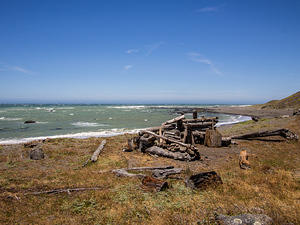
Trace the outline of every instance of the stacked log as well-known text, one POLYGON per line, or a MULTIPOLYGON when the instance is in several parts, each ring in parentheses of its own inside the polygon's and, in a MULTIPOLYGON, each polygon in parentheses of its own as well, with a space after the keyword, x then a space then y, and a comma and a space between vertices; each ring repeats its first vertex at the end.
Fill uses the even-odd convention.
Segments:
POLYGON ((218 122, 218 117, 212 117, 208 118, 202 117, 198 118, 197 112, 193 112, 193 119, 186 119, 184 115, 179 116, 175 118, 162 123, 160 127, 156 127, 145 130, 139 132, 139 136, 128 140, 128 146, 126 151, 130 151, 137 150, 141 152, 150 154, 174 159, 179 160, 183 160, 188 161, 201 159, 199 153, 195 145, 204 143, 205 135, 206 130, 214 129, 214 125, 218 122))

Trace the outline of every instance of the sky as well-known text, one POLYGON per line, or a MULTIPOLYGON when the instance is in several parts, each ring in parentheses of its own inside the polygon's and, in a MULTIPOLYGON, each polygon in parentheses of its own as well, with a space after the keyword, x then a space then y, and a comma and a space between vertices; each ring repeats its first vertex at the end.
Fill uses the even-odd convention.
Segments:
POLYGON ((283 98, 300 90, 300 1, 284 0, 181 0, 135 0, 80 1, 60 0, 43 1, 21 0, 0 0, 0 103, 82 103, 175 104, 179 103, 192 104, 249 104, 262 103, 270 100, 283 98))

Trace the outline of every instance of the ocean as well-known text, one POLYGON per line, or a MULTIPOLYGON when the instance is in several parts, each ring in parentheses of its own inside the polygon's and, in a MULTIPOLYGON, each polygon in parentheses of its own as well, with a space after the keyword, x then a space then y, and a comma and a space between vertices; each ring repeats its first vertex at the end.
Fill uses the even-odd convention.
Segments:
MULTIPOLYGON (((0 105, 0 144, 12 144, 28 142, 34 140, 50 138, 77 138, 100 137, 105 137, 118 135, 126 133, 135 133, 144 128, 158 126, 163 122, 178 116, 174 109, 186 108, 211 107, 217 105, 68 105, 35 105, 0 105), (25 120, 33 120, 37 123, 24 124, 25 120)), ((198 113, 198 116, 219 116, 219 122, 217 126, 245 121, 252 118, 236 115, 198 113)), ((186 114, 186 117, 192 117, 192 114, 186 114)))

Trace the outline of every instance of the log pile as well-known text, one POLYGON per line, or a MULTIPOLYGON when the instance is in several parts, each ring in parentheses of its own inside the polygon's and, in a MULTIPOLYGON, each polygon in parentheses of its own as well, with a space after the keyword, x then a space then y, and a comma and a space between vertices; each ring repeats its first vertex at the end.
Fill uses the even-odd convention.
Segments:
POLYGON ((218 117, 209 117, 211 118, 202 117, 198 118, 197 112, 193 112, 193 118, 189 119, 185 118, 185 114, 162 123, 160 127, 156 127, 141 131, 138 136, 128 140, 128 146, 122 151, 130 151, 137 150, 144 153, 185 161, 199 160, 200 156, 195 144, 204 144, 206 135, 208 130, 212 131, 207 146, 216 147, 220 147, 222 144, 222 136, 215 129, 215 125, 218 121, 218 117))

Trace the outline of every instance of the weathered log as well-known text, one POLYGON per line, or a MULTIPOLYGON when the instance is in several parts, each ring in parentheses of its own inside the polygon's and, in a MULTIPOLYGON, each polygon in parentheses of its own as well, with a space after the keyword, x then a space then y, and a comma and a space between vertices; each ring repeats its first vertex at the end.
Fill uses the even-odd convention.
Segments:
POLYGON ((212 147, 221 147, 222 145, 222 136, 218 131, 213 129, 214 130, 207 130, 205 135, 204 144, 205 146, 212 147))
POLYGON ((106 140, 103 140, 99 146, 93 154, 91 158, 92 163, 93 162, 96 162, 98 159, 99 155, 104 147, 106 143, 106 140))
POLYGON ((145 153, 147 153, 164 157, 171 158, 177 160, 186 161, 190 161, 192 160, 191 156, 187 153, 171 152, 169 151, 156 146, 152 146, 152 147, 145 149, 145 153))
POLYGON ((180 174, 182 172, 182 168, 172 168, 170 169, 157 169, 153 171, 152 176, 156 178, 160 178, 163 179, 168 178, 168 176, 176 174, 180 174))
POLYGON ((200 117, 202 118, 192 119, 184 119, 182 120, 184 124, 185 123, 192 123, 207 122, 218 122, 218 117, 206 117, 208 118, 204 117, 200 117))
POLYGON ((193 119, 197 119, 198 115, 197 111, 195 109, 193 112, 193 119))
POLYGON ((186 144, 176 140, 173 140, 173 139, 158 135, 153 132, 145 130, 143 131, 141 132, 143 132, 156 137, 157 138, 161 138, 170 142, 172 142, 185 147, 189 148, 194 147, 188 144, 186 144))
POLYGON ((167 121, 161 124, 164 125, 162 126, 167 125, 173 123, 174 123, 185 118, 185 117, 186 116, 182 115, 180 116, 179 116, 173 119, 167 121))
POLYGON ((162 180, 147 176, 146 176, 142 179, 142 183, 145 188, 153 190, 160 191, 167 190, 165 189, 169 188, 169 186, 167 182, 162 180))
POLYGON ((186 124, 185 127, 184 135, 183 139, 183 143, 190 144, 194 145, 195 144, 194 141, 191 128, 189 124, 186 124))
POLYGON ((146 176, 147 175, 142 174, 138 174, 130 173, 126 170, 128 169, 121 168, 123 169, 116 169, 111 171, 118 176, 133 177, 142 178, 146 176))
POLYGON ((95 190, 102 190, 105 188, 101 187, 91 187, 87 188, 73 188, 59 189, 55 189, 46 191, 32 192, 28 192, 23 195, 32 195, 49 194, 54 194, 66 192, 68 193, 78 191, 95 190))
POLYGON ((195 189, 195 188, 200 189, 204 189, 210 186, 211 187, 215 187, 223 183, 220 176, 214 171, 209 171, 211 172, 198 173, 200 174, 193 175, 186 179, 185 182, 186 186, 195 189))
POLYGON ((231 139, 251 139, 261 137, 278 136, 280 136, 290 140, 298 140, 298 135, 287 129, 278 129, 276 130, 272 130, 262 131, 244 134, 242 135, 237 135, 231 136, 231 139))
POLYGON ((213 128, 214 126, 214 122, 201 122, 199 123, 188 123, 189 126, 191 130, 197 130, 207 128, 213 128))
POLYGON ((180 132, 184 130, 183 121, 182 120, 178 120, 176 123, 176 129, 180 132))
POLYGON ((95 151, 91 157, 91 158, 86 161, 83 165, 84 168, 89 162, 89 161, 94 162, 96 162, 98 159, 99 155, 104 147, 106 143, 106 140, 103 140, 99 146, 95 151))

